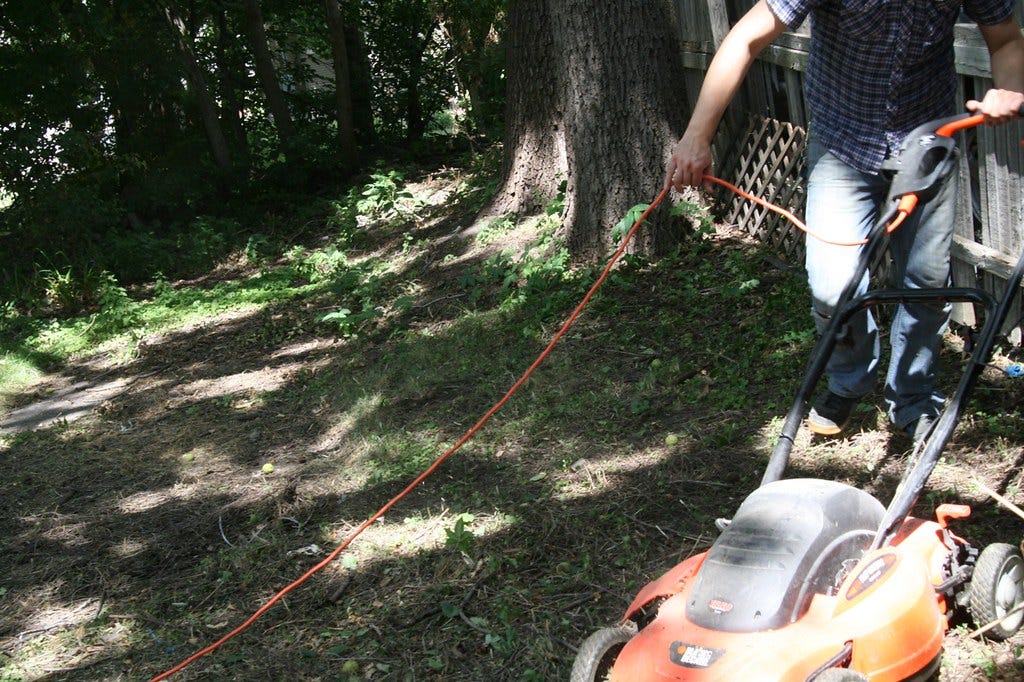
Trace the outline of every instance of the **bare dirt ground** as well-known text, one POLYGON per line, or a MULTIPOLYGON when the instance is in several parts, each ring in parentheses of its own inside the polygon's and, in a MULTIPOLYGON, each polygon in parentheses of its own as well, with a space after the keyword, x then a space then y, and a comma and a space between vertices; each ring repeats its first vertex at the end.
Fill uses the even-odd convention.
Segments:
MULTIPOLYGON (((324 334, 319 302, 288 303, 224 316, 144 340, 136 361, 111 367, 102 356, 84 359, 43 380, 4 417, 0 464, 0 680, 130 680, 151 678, 231 630, 275 593, 311 567, 470 426, 529 363, 543 344, 531 337, 517 338, 480 308, 471 316, 458 273, 486 256, 470 243, 441 242, 465 217, 418 227, 423 257, 406 271, 420 286, 400 334, 382 327, 364 340, 324 334)), ((698 265, 686 260, 673 272, 646 269, 612 290, 488 430, 358 540, 352 550, 286 598, 253 627, 176 677, 207 680, 566 680, 576 646, 592 629, 615 621, 643 583, 714 540, 714 518, 727 515, 756 484, 808 346, 776 342, 778 361, 740 362, 777 295, 791 308, 794 274, 766 265, 746 241, 722 227, 708 253, 749 257, 762 272, 758 299, 724 301, 709 287, 707 311, 680 310, 672 298, 698 265)), ((1023 522, 978 489, 979 481, 1021 505, 1022 388, 992 367, 918 508, 922 516, 944 501, 972 504, 975 514, 956 528, 976 545, 1020 541, 1023 522)), ((873 398, 857 415, 847 437, 816 442, 803 435, 793 461, 794 474, 846 480, 888 500, 910 444, 888 430, 873 398)), ((1024 680, 1020 634, 1002 644, 968 636, 973 626, 953 622, 940 680, 1024 680)), ((946 365, 956 368, 963 359, 952 337, 946 365)))

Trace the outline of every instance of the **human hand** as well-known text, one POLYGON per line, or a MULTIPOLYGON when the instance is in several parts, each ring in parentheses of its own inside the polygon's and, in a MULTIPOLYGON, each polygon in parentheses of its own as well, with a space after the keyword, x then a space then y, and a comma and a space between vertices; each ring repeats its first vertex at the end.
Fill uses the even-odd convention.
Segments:
POLYGON ((675 146, 667 166, 663 189, 675 188, 678 192, 688 186, 699 186, 703 185, 705 189, 710 189, 710 182, 703 180, 704 176, 711 174, 713 166, 709 142, 687 131, 675 146))
POLYGON ((1024 106, 1024 93, 999 89, 989 89, 981 101, 975 100, 966 101, 966 108, 973 113, 985 115, 986 124, 991 125, 1003 124, 1021 117, 1024 106))

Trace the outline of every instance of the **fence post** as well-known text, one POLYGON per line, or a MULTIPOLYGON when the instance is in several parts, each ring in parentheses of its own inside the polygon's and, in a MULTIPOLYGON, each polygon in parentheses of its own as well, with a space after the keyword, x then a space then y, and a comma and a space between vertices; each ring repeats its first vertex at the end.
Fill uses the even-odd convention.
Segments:
POLYGON ((730 28, 727 11, 726 0, 707 0, 708 8, 708 16, 711 29, 711 35, 713 44, 716 51, 720 46, 730 28))

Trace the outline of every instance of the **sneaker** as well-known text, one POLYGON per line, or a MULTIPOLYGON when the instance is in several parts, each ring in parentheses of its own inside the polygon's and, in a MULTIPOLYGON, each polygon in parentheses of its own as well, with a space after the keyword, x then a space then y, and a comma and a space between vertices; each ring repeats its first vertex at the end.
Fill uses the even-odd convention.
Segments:
POLYGON ((905 433, 912 438, 914 445, 916 445, 923 441, 931 432, 937 420, 936 416, 928 414, 924 414, 904 428, 905 433))
POLYGON ((825 391, 815 400, 808 417, 808 425, 811 431, 820 435, 830 436, 839 434, 846 425, 859 399, 836 394, 831 391, 825 391))

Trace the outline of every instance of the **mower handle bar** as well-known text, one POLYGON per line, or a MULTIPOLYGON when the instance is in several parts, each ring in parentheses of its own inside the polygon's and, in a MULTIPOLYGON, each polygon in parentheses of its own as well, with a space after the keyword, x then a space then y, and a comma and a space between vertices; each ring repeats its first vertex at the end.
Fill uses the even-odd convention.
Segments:
MULTIPOLYGON (((912 181, 900 183, 900 173, 914 176, 897 163, 892 167, 895 171, 892 184, 896 188, 902 185, 912 190, 889 195, 890 205, 869 233, 866 247, 862 250, 858 266, 835 307, 835 312, 815 346, 800 389, 784 422, 782 430, 762 477, 761 485, 781 479, 786 468, 812 392, 823 374, 834 343, 828 337, 836 337, 841 327, 842 308, 857 299, 857 285, 867 271, 875 253, 884 242, 886 227, 900 209, 899 204, 906 195, 926 194, 931 185, 912 181)), ((920 161, 927 156, 918 149, 932 145, 945 151, 945 155, 933 167, 923 170, 924 181, 934 182, 939 175, 953 170, 955 156, 951 153, 954 143, 950 139, 956 132, 981 125, 986 121, 984 115, 965 113, 928 122, 907 135, 901 151, 920 161)), ((1001 304, 996 314, 987 316, 985 328, 993 318, 998 317, 1006 306, 1001 304)), ((955 424, 950 424, 949 433, 944 434, 946 442, 955 424)), ((983 351, 986 356, 992 350, 979 348, 975 351, 983 351)), ((994 344, 995 331, 988 334, 994 344)), ((1024 118, 1024 106, 1017 112, 1024 118)), ((1008 285, 1007 296, 1014 292, 1008 285)), ((939 450, 946 445, 942 442, 937 445, 939 450)), ((914 168, 915 172, 922 174, 921 168, 914 168)), ((935 430, 933 436, 944 435, 935 430)))

